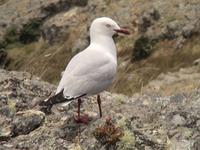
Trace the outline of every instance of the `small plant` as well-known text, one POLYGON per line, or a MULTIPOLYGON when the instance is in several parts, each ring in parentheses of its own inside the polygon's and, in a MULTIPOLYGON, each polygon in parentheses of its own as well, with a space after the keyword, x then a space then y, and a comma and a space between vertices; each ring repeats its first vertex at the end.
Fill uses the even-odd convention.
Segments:
POLYGON ((134 45, 132 57, 133 57, 132 59, 133 61, 137 61, 148 57, 152 52, 153 50, 153 46, 155 43, 155 41, 150 39, 147 37, 141 36, 143 37, 141 37, 138 39, 136 41, 134 45))
POLYGON ((124 135, 120 138, 120 143, 118 145, 118 149, 123 150, 131 150, 135 145, 135 137, 133 133, 127 129, 127 130, 124 131, 124 135))
POLYGON ((119 141, 122 136, 123 136, 123 132, 122 132, 121 128, 115 126, 115 125, 111 119, 110 118, 106 120, 105 124, 95 129, 94 135, 96 139, 102 143, 103 144, 112 145, 119 141))

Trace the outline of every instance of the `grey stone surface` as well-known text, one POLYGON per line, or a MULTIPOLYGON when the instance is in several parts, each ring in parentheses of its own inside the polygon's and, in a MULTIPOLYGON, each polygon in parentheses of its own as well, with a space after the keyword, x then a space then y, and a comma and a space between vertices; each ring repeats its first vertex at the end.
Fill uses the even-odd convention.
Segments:
MULTIPOLYGON (((113 94, 106 92, 102 93, 102 100, 103 118, 99 118, 97 108, 96 97, 90 97, 85 99, 80 112, 89 114, 90 118, 90 122, 86 125, 82 124, 75 124, 74 117, 77 108, 76 101, 71 102, 66 108, 59 105, 53 107, 53 113, 47 116, 38 110, 37 102, 46 98, 56 87, 42 81, 35 77, 30 78, 30 74, 23 72, 9 72, 4 70, 0 70, 0 107, 1 111, 0 118, 0 148, 3 149, 75 149, 117 149, 151 149, 155 149, 159 150, 168 149, 193 149, 198 148, 199 124, 200 117, 199 114, 200 88, 194 89, 190 91, 182 92, 174 91, 170 96, 161 96, 159 92, 150 89, 154 84, 166 80, 165 74, 162 79, 156 79, 159 81, 149 85, 148 90, 144 90, 142 94, 137 94, 132 97, 128 97, 123 95, 113 94), (111 123, 106 123, 110 117, 111 123), (100 137, 96 136, 97 132, 100 137)), ((190 74, 194 68, 187 68, 180 71, 167 76, 178 76, 179 72, 190 74)), ((167 83, 173 85, 178 81, 174 80, 167 83)), ((180 78, 180 82, 188 79, 180 78)))

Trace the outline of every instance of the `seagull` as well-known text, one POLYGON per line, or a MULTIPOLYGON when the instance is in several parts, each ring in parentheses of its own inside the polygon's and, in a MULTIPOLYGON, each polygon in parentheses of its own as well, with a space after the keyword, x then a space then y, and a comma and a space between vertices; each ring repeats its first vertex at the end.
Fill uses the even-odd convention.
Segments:
POLYGON ((78 108, 77 115, 75 119, 77 123, 87 123, 87 115, 80 115, 80 111, 81 99, 86 96, 97 95, 97 100, 99 111, 100 117, 102 117, 101 102, 100 93, 108 88, 112 83, 117 71, 117 58, 115 42, 114 43, 113 36, 116 34, 123 34, 127 35, 130 34, 128 30, 119 26, 115 21, 110 18, 106 17, 102 17, 94 19, 90 27, 90 45, 84 50, 75 55, 70 61, 67 66, 63 74, 58 86, 55 94, 49 98, 39 103, 39 105, 42 106, 41 110, 46 113, 50 113, 53 105, 58 103, 69 102, 73 100, 78 100, 78 108))

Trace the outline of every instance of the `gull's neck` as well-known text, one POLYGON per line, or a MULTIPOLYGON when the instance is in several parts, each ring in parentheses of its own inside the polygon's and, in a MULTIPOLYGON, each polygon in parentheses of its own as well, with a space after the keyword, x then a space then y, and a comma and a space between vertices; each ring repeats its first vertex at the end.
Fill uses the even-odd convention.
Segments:
POLYGON ((114 41, 112 37, 107 35, 99 35, 95 36, 91 36, 90 39, 91 39, 90 41, 90 45, 97 45, 101 47, 102 47, 102 51, 105 51, 109 53, 116 59, 117 59, 116 48, 114 41))

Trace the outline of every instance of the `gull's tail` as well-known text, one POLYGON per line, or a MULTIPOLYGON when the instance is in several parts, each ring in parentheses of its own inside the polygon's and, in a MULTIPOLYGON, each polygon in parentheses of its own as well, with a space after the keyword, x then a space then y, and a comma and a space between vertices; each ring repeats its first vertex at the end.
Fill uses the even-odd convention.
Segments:
POLYGON ((74 98, 69 98, 69 99, 64 97, 63 94, 63 90, 60 91, 60 92, 53 96, 39 103, 39 106, 41 106, 40 110, 46 114, 50 114, 51 113, 51 109, 54 104, 62 103, 67 102, 74 100, 74 98))

